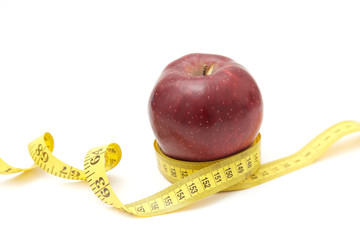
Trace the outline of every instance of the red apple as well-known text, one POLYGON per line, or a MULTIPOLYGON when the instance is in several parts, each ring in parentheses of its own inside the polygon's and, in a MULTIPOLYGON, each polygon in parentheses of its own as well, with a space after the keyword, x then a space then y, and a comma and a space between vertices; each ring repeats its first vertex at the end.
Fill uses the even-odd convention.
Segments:
POLYGON ((248 147, 253 142, 257 135, 262 121, 263 113, 263 104, 261 94, 255 81, 245 68, 231 59, 220 55, 202 54, 189 54, 170 63, 162 72, 151 94, 148 107, 151 125, 158 143, 163 152, 168 156, 179 160, 198 161, 210 161, 232 155, 248 147))

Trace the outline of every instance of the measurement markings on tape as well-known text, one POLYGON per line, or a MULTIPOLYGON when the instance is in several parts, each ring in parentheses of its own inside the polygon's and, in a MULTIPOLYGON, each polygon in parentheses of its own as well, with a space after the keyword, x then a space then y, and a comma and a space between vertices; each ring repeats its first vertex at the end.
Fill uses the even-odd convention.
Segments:
POLYGON ((229 157, 209 162, 196 162, 182 161, 166 157, 155 140, 154 146, 158 167, 163 176, 174 184, 155 194, 130 204, 123 204, 116 195, 106 175, 106 171, 110 170, 118 164, 121 158, 121 148, 115 143, 90 149, 84 159, 84 170, 77 169, 57 159, 52 153, 54 146, 54 139, 48 132, 33 141, 28 145, 29 153, 35 164, 28 168, 17 168, 9 165, 0 158, 0 174, 9 174, 27 171, 37 166, 49 173, 58 177, 75 180, 83 180, 88 182, 90 188, 97 197, 105 203, 126 212, 139 216, 154 216, 174 211, 220 191, 228 191, 245 189, 253 187, 289 173, 309 165, 317 159, 331 146, 342 137, 354 132, 360 131, 360 123, 352 121, 345 121, 334 125, 317 136, 297 152, 289 156, 260 165, 261 154, 260 147, 261 138, 260 133, 252 145, 243 151, 229 157))

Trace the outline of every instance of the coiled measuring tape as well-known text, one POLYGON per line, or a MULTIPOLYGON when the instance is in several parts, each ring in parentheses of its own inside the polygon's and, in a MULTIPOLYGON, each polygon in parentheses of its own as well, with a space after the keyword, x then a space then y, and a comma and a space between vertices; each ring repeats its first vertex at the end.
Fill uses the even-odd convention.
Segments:
POLYGON ((332 145, 342 137, 360 130, 360 123, 352 121, 346 121, 336 124, 323 132, 294 154, 284 158, 260 165, 260 143, 261 138, 260 133, 251 146, 245 150, 229 157, 209 162, 191 162, 178 160, 167 157, 161 150, 156 141, 153 143, 159 168, 164 177, 174 184, 153 195, 130 204, 123 204, 116 195, 109 182, 106 172, 116 166, 121 158, 121 148, 115 143, 90 149, 85 157, 83 170, 75 168, 57 159, 52 153, 54 146, 54 141, 50 133, 46 133, 31 142, 28 146, 29 153, 35 164, 28 168, 16 168, 9 165, 0 158, 0 174, 8 174, 28 171, 37 166, 55 176, 70 179, 87 181, 94 194, 102 201, 125 212, 144 217, 154 216, 174 211, 215 193, 221 191, 239 190, 253 187, 309 165, 317 159, 332 145))

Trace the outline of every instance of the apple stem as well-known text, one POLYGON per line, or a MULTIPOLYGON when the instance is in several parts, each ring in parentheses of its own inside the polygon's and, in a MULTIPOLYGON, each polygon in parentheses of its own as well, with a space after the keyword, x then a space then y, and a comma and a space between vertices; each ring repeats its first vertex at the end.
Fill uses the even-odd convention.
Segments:
POLYGON ((208 75, 206 74, 208 69, 208 65, 204 64, 203 67, 203 75, 208 75))
POLYGON ((213 63, 210 67, 206 64, 204 64, 203 67, 203 74, 204 76, 206 75, 210 75, 213 71, 214 65, 213 63))

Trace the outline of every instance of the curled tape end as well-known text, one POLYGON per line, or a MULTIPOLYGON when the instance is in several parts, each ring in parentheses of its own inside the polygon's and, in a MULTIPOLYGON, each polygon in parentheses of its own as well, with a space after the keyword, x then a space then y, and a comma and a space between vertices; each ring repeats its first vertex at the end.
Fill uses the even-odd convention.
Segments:
POLYGON ((54 140, 52 136, 49 132, 47 132, 43 135, 44 141, 48 149, 52 152, 54 148, 54 140))
POLYGON ((105 170, 108 171, 115 167, 119 163, 121 159, 122 153, 121 149, 119 145, 115 143, 112 143, 107 146, 105 154, 105 170))
MULTIPOLYGON (((220 191, 239 190, 253 187, 307 166, 317 159, 331 146, 342 137, 354 132, 360 131, 360 122, 344 121, 332 126, 316 137, 296 153, 280 159, 260 165, 260 153, 261 135, 259 134, 251 146, 241 152, 225 158, 208 162, 188 162, 170 158, 163 153, 155 139, 154 146, 160 172, 170 181, 175 183, 155 194, 135 202, 124 205, 117 197, 110 184, 105 172, 115 167, 120 161, 122 154, 120 146, 114 143, 90 149, 87 154, 84 161, 84 170, 78 169, 66 164, 53 156, 54 140, 50 133, 46 133, 31 142, 28 146, 29 152, 36 165, 54 176, 70 179, 87 181, 95 195, 103 202, 127 212, 141 217, 158 215, 175 211, 194 202, 220 191)), ((32 168, 23 169, 12 167, 0 159, 0 174, 8 174, 26 171, 32 168)))

